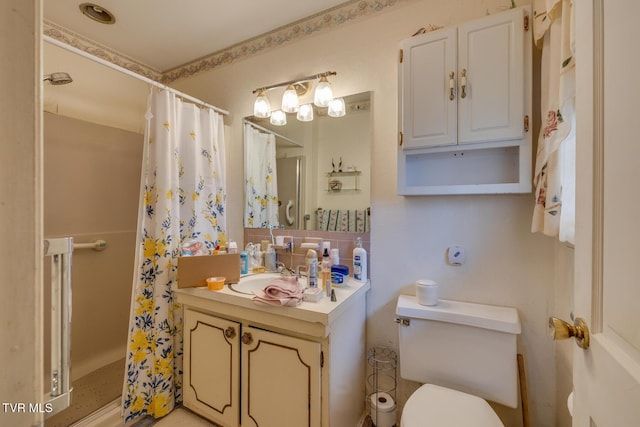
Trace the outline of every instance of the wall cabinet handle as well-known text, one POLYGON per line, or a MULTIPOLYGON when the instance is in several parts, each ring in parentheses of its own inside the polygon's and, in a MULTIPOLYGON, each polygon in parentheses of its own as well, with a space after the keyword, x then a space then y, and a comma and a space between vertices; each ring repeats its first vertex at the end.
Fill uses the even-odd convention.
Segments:
POLYGON ((452 70, 449 74, 449 92, 450 90, 449 98, 450 100, 454 100, 455 98, 455 74, 452 70))
POLYGON ((461 98, 466 98, 467 77, 466 75, 467 71, 464 67, 461 71, 461 92, 460 94, 461 98))

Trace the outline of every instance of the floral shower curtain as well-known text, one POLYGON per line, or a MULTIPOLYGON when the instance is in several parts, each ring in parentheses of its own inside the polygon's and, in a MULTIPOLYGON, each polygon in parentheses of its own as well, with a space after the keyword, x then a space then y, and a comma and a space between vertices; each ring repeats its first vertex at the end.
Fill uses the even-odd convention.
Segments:
POLYGON ((532 231, 552 236, 558 236, 560 241, 574 243, 575 223, 575 65, 572 0, 534 0, 534 38, 537 43, 542 43, 541 100, 542 126, 539 139, 534 177, 536 203, 533 214, 532 231))
POLYGON ((277 177, 276 172, 276 143, 274 135, 258 131, 249 124, 244 123, 245 159, 245 214, 244 223, 245 227, 258 228, 279 227, 278 210, 277 177))
POLYGON ((151 415, 156 418, 166 415, 182 398, 182 309, 175 300, 171 288, 177 277, 177 260, 183 244, 198 242, 206 249, 212 249, 222 240, 226 240, 224 128, 222 116, 211 109, 203 109, 181 100, 172 92, 152 89, 148 104, 142 179, 138 231, 138 246, 133 287, 123 397, 123 414, 126 422, 142 415, 151 415))

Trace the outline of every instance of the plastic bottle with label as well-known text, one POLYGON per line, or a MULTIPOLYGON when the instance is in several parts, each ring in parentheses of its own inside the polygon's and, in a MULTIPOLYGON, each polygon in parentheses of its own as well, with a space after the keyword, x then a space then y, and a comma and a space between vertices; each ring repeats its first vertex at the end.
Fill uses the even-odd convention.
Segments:
POLYGON ((354 278, 355 280, 363 282, 367 282, 367 254, 366 250, 362 247, 362 241, 360 237, 357 238, 356 246, 353 251, 354 278))

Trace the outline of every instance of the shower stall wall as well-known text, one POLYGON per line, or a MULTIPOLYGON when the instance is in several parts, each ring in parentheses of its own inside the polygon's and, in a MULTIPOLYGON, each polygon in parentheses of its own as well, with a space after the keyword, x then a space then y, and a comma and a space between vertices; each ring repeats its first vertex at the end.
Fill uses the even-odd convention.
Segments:
MULTIPOLYGON (((44 119, 44 230, 45 238, 72 237, 75 244, 103 239, 108 243, 104 250, 75 249, 73 253, 72 278, 71 377, 73 390, 71 407, 47 419, 45 425, 49 427, 69 425, 119 397, 122 389, 133 272, 143 140, 143 136, 136 133, 94 124, 45 112, 44 119)), ((45 284, 49 283, 49 261, 45 260, 45 284)), ((45 386, 49 383, 49 365, 45 362, 45 386)), ((48 297, 49 287, 45 286, 45 307, 49 306, 48 297)), ((45 355, 49 344, 45 342, 45 355)), ((45 324, 45 332, 51 329, 45 324)))

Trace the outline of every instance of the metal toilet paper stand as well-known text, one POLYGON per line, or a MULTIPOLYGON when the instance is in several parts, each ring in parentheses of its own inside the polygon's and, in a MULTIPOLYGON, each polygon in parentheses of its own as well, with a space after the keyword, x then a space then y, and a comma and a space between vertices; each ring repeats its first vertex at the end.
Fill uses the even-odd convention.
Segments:
POLYGON ((395 417, 396 411, 395 406, 397 382, 396 376, 397 366, 397 355, 395 351, 387 347, 379 346, 375 346, 369 349, 367 357, 370 373, 367 377, 367 384, 369 392, 367 394, 367 406, 371 410, 370 414, 373 424, 379 427, 385 427, 395 425, 395 417), (390 398, 392 399, 393 408, 391 412, 387 401, 385 405, 374 405, 373 402, 381 399, 384 401, 390 398), (382 406, 386 406, 384 411, 379 408, 382 406), (393 421, 388 420, 392 415, 393 421))

